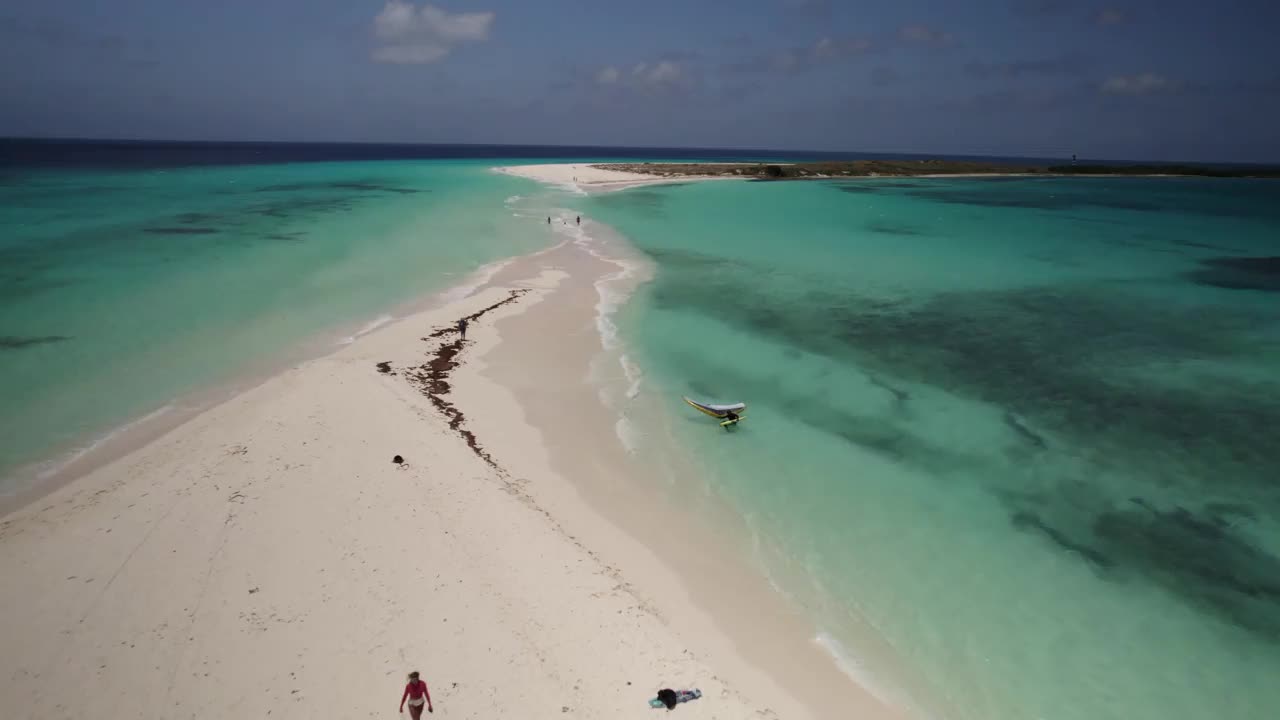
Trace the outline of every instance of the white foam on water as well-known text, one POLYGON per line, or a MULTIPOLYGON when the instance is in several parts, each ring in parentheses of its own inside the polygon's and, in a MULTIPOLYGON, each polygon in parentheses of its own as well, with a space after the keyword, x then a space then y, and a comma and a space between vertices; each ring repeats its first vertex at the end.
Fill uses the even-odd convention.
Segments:
POLYGON ((513 262, 514 257, 495 261, 482 266, 468 276, 463 282, 444 291, 439 295, 439 299, 447 303, 463 300, 491 281, 494 276, 513 262))
POLYGON ((384 314, 367 323, 354 333, 345 337, 339 341, 339 345, 348 345, 353 343, 359 338, 393 321, 395 317, 389 314, 384 314))
POLYGON ((41 470, 36 477, 41 480, 45 480, 57 474, 85 456, 101 447, 123 433, 156 419, 175 409, 176 404, 168 404, 129 422, 114 428, 86 445, 76 449, 66 456, 50 464, 41 470))
POLYGON ((643 372, 638 364, 634 363, 626 354, 622 354, 619 358, 619 362, 629 383, 626 393, 626 398, 630 400, 634 399, 639 395, 643 378, 643 372))
POLYGON ((529 218, 534 216, 528 212, 529 206, 520 204, 527 198, 522 195, 512 195, 504 200, 504 207, 509 210, 512 217, 519 218, 529 218))
POLYGON ((536 252, 531 254, 532 257, 539 257, 559 249, 572 242, 572 238, 566 238, 555 245, 536 252))
POLYGON ((589 253, 598 258, 619 266, 620 270, 596 281, 595 286, 599 299, 596 305, 596 325, 605 349, 615 349, 619 346, 618 329, 612 318, 630 296, 629 292, 618 290, 616 285, 633 277, 639 266, 614 258, 608 257, 599 252, 587 242, 579 242, 589 253))
MULTIPOLYGON (((637 426, 628 418, 625 403, 633 399, 638 392, 639 374, 627 376, 630 384, 625 393, 625 397, 618 397, 618 388, 616 383, 611 383, 606 370, 612 354, 607 351, 598 354, 590 363, 588 373, 588 381, 596 387, 597 397, 601 405, 616 415, 615 434, 624 448, 630 453, 635 453, 640 443, 640 433, 637 426)), ((623 368, 635 367, 624 357, 619 360, 623 368)), ((639 369, 635 368, 632 373, 639 373, 639 369)))
POLYGON ((626 404, 640 395, 644 375, 641 367, 620 349, 619 328, 612 318, 625 303, 632 293, 618 287, 636 275, 640 266, 609 255, 601 250, 602 242, 591 236, 584 227, 576 222, 577 213, 560 209, 553 217, 556 233, 566 236, 565 242, 572 242, 596 258, 616 266, 618 270, 597 280, 594 284, 598 299, 595 308, 595 325, 604 351, 591 367, 590 379, 598 388, 598 395, 602 404, 617 414, 615 433, 628 452, 634 453, 640 445, 642 435, 637 425, 628 418, 626 404), (609 378, 618 376, 606 371, 604 364, 615 357, 626 384, 619 398, 617 386, 610 387, 609 378))
POLYGON ((831 634, 820 629, 813 641, 823 649, 831 658, 839 669, 856 684, 871 694, 884 705, 890 708, 900 708, 900 703, 890 694, 878 687, 873 677, 864 664, 831 634))
POLYGON ((618 345, 617 335, 618 329, 611 317, 629 297, 629 293, 616 290, 612 285, 632 277, 637 269, 634 264, 606 255, 599 250, 600 242, 589 235, 583 227, 575 222, 577 215, 571 211, 560 209, 552 215, 554 232, 567 236, 566 242, 572 242, 596 258, 619 267, 618 271, 601 278, 594 283, 599 299, 596 305, 596 316, 595 323, 603 345, 608 350, 616 349, 618 345))

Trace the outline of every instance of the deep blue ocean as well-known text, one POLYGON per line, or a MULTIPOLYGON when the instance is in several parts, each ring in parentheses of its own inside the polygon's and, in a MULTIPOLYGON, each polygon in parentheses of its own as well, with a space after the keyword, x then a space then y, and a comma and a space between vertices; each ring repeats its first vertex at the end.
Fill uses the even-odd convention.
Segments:
MULTIPOLYGON (((490 159, 549 162, 590 160, 595 162, 640 160, 707 161, 744 161, 767 160, 788 161, 882 159, 909 159, 916 156, 898 154, 732 149, 628 147, 484 145, 423 145, 352 143, 200 142, 182 142, 0 139, 0 168, 99 168, 134 169, 317 162, 346 162, 392 160, 447 160, 490 159)), ((923 158, 1020 163, 1057 163, 1064 159, 972 156, 929 156, 923 158)))

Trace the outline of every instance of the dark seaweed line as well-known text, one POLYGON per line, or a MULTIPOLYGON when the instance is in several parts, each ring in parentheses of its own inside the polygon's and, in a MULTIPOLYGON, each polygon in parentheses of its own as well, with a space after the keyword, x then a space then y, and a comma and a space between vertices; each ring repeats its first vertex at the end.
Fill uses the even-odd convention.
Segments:
MULTIPOLYGON (((417 386, 433 405, 449 421, 449 428, 458 434, 475 454, 491 467, 501 473, 506 473, 482 446, 475 434, 465 427, 465 414, 445 398, 451 388, 448 380, 450 372, 460 364, 459 357, 464 345, 464 339, 459 337, 455 340, 439 345, 429 361, 410 372, 406 373, 406 377, 417 386)), ((459 319, 472 322, 489 312, 517 300, 528 291, 523 289, 511 290, 508 298, 459 319)), ((421 339, 428 341, 458 332, 456 321, 452 326, 441 328, 421 339)))
POLYGON ((23 336, 0 335, 0 349, 8 350, 19 349, 40 345, 64 342, 72 339, 71 337, 58 335, 40 336, 33 337, 23 336))

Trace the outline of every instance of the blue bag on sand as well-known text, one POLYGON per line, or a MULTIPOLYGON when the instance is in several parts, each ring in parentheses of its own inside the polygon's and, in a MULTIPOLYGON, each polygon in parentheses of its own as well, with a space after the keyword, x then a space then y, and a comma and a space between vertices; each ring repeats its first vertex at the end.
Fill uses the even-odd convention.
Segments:
POLYGON ((695 688, 691 690, 685 690, 675 691, 667 689, 659 692, 657 697, 648 701, 651 708, 661 708, 674 709, 676 704, 686 702, 700 698, 702 694, 700 690, 695 688))

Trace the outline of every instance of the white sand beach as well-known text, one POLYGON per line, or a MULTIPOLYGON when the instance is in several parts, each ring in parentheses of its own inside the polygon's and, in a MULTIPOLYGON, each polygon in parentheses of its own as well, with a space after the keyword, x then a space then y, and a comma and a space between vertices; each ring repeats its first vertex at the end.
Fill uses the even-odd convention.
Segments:
POLYGON ((601 343, 595 325, 596 282, 619 268, 570 235, 559 246, 511 261, 476 291, 374 330, 334 353, 293 367, 10 514, 0 522, 0 635, 0 701, 8 718, 394 718, 407 671, 418 670, 430 686, 437 717, 653 718, 647 702, 659 688, 700 688, 705 696, 676 709, 683 718, 868 718, 896 716, 838 670, 811 640, 813 631, 708 528, 668 507, 641 485, 585 375, 601 343), (461 346, 452 327, 462 316, 475 316, 461 346))
POLYGON ((542 164, 511 166, 494 168, 499 172, 526 178, 552 185, 587 192, 599 192, 620 190, 633 187, 707 180, 729 180, 738 178, 704 175, 661 176, 613 170, 599 167, 593 164, 577 163, 542 164))

